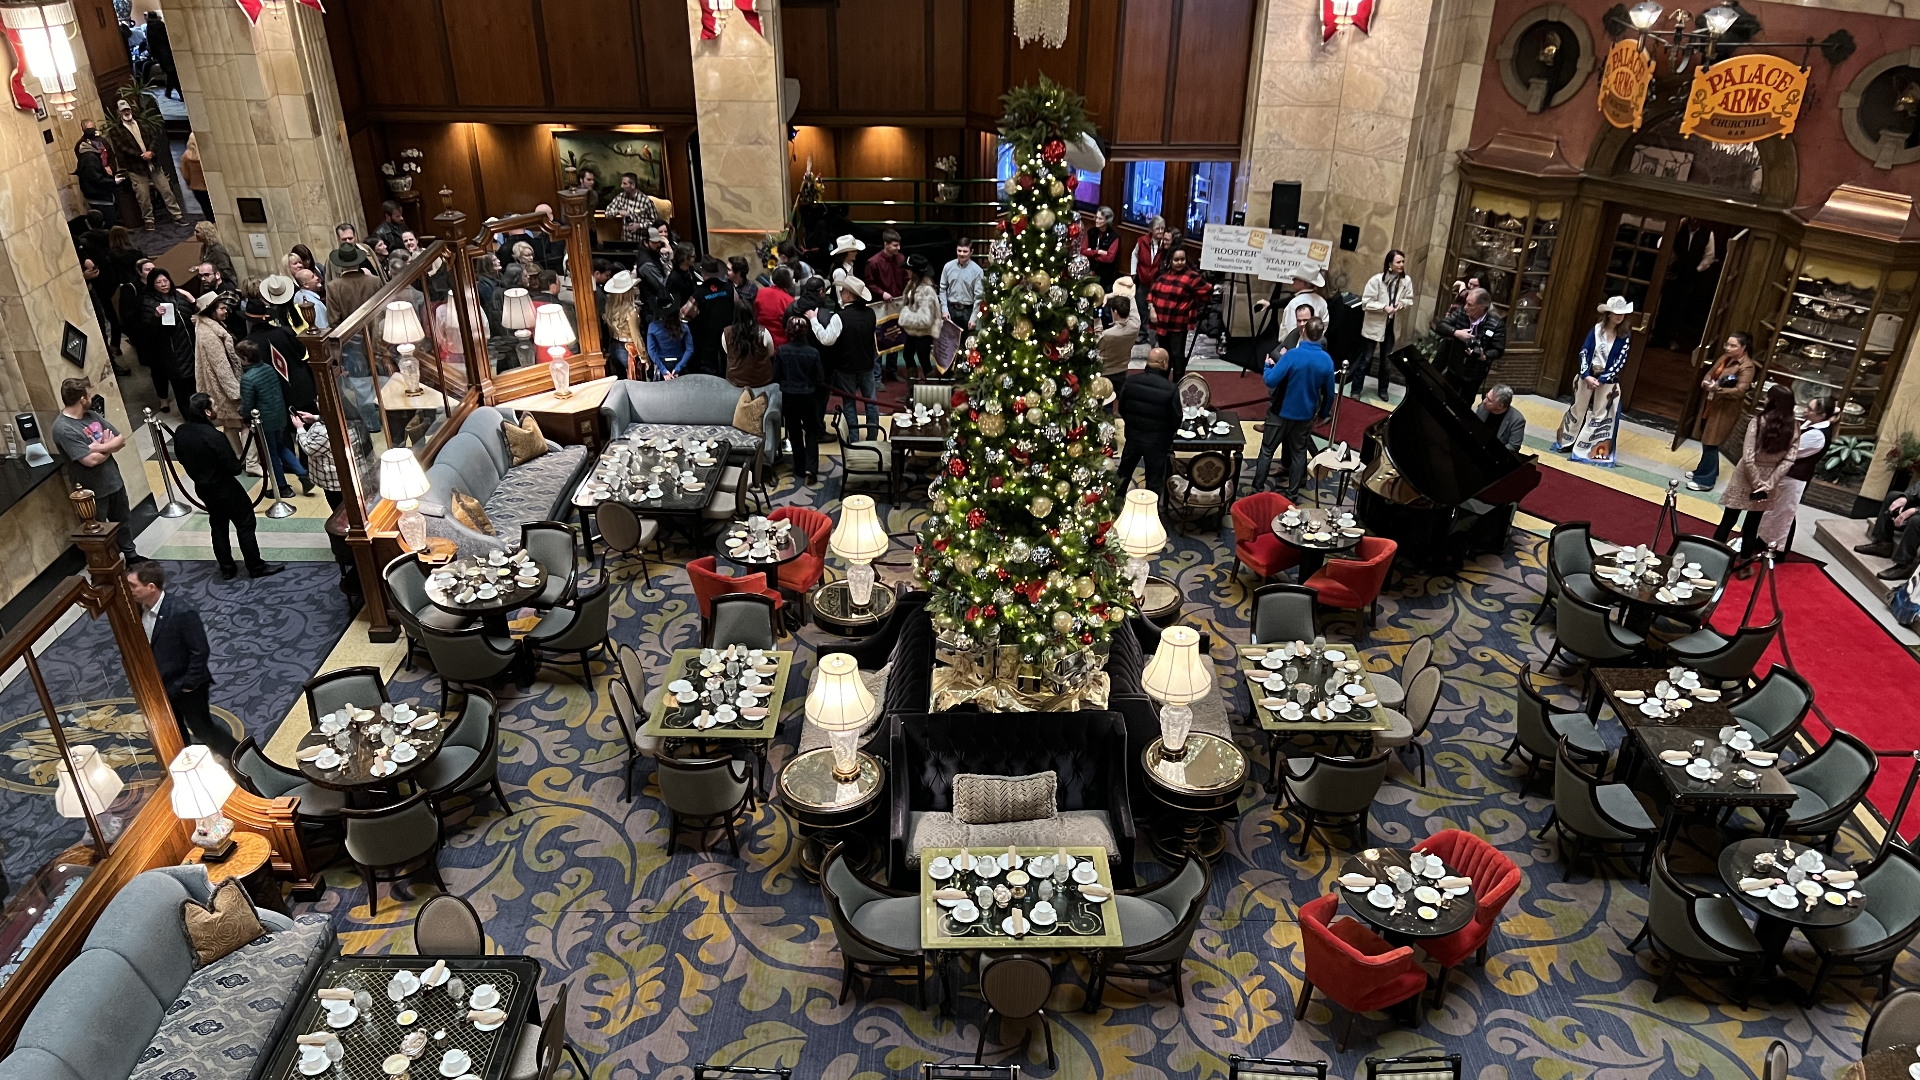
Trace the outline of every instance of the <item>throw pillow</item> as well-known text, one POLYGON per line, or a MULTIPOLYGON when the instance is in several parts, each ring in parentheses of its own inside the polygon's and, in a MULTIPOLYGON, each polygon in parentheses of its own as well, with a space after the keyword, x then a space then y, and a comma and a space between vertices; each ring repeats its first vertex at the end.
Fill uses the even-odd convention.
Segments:
POLYGON ((762 434, 764 417, 770 403, 770 395, 755 395, 749 390, 744 389, 733 413, 732 426, 746 433, 757 435, 762 434))
POLYGON ((496 535, 494 527, 482 504, 472 496, 461 492, 454 492, 452 499, 452 515, 457 522, 466 527, 487 535, 496 535))
POLYGON ((229 879, 214 890, 208 905, 204 906, 193 900, 183 902, 182 911, 185 930, 195 957, 196 966, 203 967, 216 961, 255 940, 266 932, 255 911, 250 898, 237 879, 229 879))
POLYGON ((501 427, 513 466, 519 466, 548 452, 546 440, 533 413, 525 413, 523 426, 517 426, 503 419, 501 427))
POLYGON ((952 780, 953 813, 961 821, 970 825, 979 825, 1050 819, 1057 816, 1056 773, 1051 770, 1022 776, 1010 777, 975 774, 958 774, 952 780))

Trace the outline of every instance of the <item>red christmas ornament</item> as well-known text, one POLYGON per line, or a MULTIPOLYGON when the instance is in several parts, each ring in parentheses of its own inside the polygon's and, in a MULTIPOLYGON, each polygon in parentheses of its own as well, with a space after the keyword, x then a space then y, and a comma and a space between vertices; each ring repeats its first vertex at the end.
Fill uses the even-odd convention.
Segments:
POLYGON ((1030 173, 1022 171, 1016 174, 1015 181, 1017 186, 1022 189, 1031 189, 1036 183, 1035 177, 1030 173))
POLYGON ((978 409, 969 409, 969 416, 970 420, 977 422, 980 415, 978 409))
POLYGON ((1062 140, 1055 138, 1047 141, 1043 148, 1043 158, 1050 164, 1058 164, 1063 160, 1066 152, 1066 145, 1062 140))
POLYGON ((1063 327, 1056 336, 1055 342, 1062 345, 1067 344, 1070 340, 1070 331, 1063 327))
POLYGON ((957 457, 950 460, 948 466, 948 470, 951 475, 957 477, 965 474, 967 466, 964 461, 957 457))
POLYGON ((1003 582, 1007 581, 1010 576, 1009 572, 1004 569, 997 569, 996 572, 998 579, 1003 582))
POLYGON ((952 407, 957 408, 964 406, 968 399, 966 390, 963 388, 956 388, 953 393, 950 402, 952 407))
POLYGON ((978 605, 969 607, 966 614, 967 620, 973 620, 979 618, 981 614, 981 609, 978 605))
POLYGON ((946 538, 936 538, 934 541, 934 548, 938 551, 944 553, 948 548, 948 542, 946 538))
POLYGON ((1102 497, 1102 492, 1098 489, 1094 489, 1087 492, 1085 498, 1086 505, 1095 505, 1102 497))
POLYGON ((982 510, 976 508, 968 512, 966 519, 969 528, 977 530, 984 524, 985 516, 982 510))
POLYGON ((1017 214, 1012 219, 1011 228, 1014 233, 1022 232, 1026 228, 1027 220, 1025 214, 1017 214))
MULTIPOLYGON (((1079 388, 1080 381, 1077 373, 1070 372, 1065 375, 1065 381, 1077 391, 1079 388)), ((1076 430, 1076 438, 1079 431, 1084 431, 1084 425, 1080 425, 1076 430)))
POLYGON ((988 618, 995 618, 998 614, 998 610, 996 606, 992 604, 988 604, 981 609, 984 616, 988 618))
POLYGON ((1080 237, 1082 230, 1081 226, 1077 221, 1069 225, 1068 234, 1071 237, 1080 237))
POLYGON ((989 485, 992 490, 999 490, 1003 487, 1004 481, 1003 477, 997 475, 990 478, 989 485))
POLYGON ((1082 634, 1081 639, 1084 645, 1090 645, 1093 643, 1094 639, 1093 635, 1089 632, 1082 634))
POLYGON ((980 363, 980 355, 977 349, 971 349, 968 353, 968 358, 971 363, 977 365, 980 363))
POLYGON ((1086 431, 1085 424, 1073 426, 1068 433, 1071 438, 1078 439, 1084 436, 1086 431))
POLYGON ((1053 345, 1047 345, 1044 351, 1047 358, 1051 360, 1059 360, 1059 352, 1057 347, 1053 345))

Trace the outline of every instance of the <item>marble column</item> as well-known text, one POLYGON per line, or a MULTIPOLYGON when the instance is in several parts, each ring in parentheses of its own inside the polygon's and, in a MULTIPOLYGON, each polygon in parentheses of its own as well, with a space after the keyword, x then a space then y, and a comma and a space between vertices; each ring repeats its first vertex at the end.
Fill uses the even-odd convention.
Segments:
POLYGON ((321 14, 297 3, 267 3, 258 24, 251 26, 233 0, 168 0, 167 13, 177 65, 220 233, 243 276, 284 272, 284 256, 295 243, 308 243, 322 259, 332 244, 335 225, 344 221, 362 225, 359 198, 341 120, 342 110, 321 14), (261 199, 267 222, 245 225, 238 220, 237 199, 261 199))
MULTIPOLYGON (((0 209, 0 417, 10 424, 15 413, 33 412, 50 444, 52 418, 61 408, 60 385, 65 379, 85 375, 105 399, 108 421, 131 437, 139 420, 127 415, 66 222, 86 209, 74 182, 72 147, 79 137, 81 119, 100 116, 99 102, 82 53, 74 118, 40 120, 7 104, 0 116, 0 209), (65 326, 70 323, 88 338, 84 366, 76 366, 61 354, 65 326)), ((50 479, 0 519, 0 544, 10 555, 0 576, 0 603, 13 596, 66 550, 75 523, 64 479, 50 479)), ((132 441, 116 457, 131 502, 137 505, 151 493, 139 452, 132 441)))
POLYGON ((1360 227, 1358 250, 1334 253, 1329 286, 1359 292, 1391 248, 1406 250, 1420 299, 1404 330, 1431 316, 1457 180, 1454 171, 1455 154, 1466 145, 1494 0, 1437 0, 1430 4, 1383 6, 1368 34, 1349 28, 1322 43, 1317 0, 1268 0, 1257 35, 1247 132, 1249 222, 1265 225, 1266 193, 1274 181, 1302 182, 1301 216, 1316 237, 1337 240, 1344 224, 1360 227))
POLYGON ((789 205, 787 143, 781 101, 782 71, 779 0, 760 0, 755 6, 761 15, 762 33, 756 33, 741 12, 731 12, 718 39, 701 39, 701 0, 687 0, 700 155, 709 250, 716 256, 753 255, 754 245, 767 233, 783 230, 789 205))

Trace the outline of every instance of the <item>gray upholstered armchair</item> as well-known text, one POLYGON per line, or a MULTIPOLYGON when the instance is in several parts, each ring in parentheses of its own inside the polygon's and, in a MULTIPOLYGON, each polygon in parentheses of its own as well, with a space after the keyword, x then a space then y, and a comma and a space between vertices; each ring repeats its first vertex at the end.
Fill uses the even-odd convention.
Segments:
POLYGON ((1170 982, 1179 1007, 1185 1007, 1180 970, 1202 911, 1209 883, 1207 863, 1189 856, 1174 874, 1144 889, 1115 895, 1115 902, 1122 940, 1120 948, 1100 951, 1087 1009, 1098 1010, 1107 980, 1113 976, 1170 982))
POLYGON ((1563 880, 1571 873, 1572 864, 1582 845, 1592 843, 1602 851, 1611 846, 1625 850, 1637 848, 1643 859, 1636 875, 1644 882, 1648 874, 1647 860, 1652 854, 1658 833, 1656 824, 1626 784, 1604 783, 1576 763, 1577 753, 1564 736, 1558 746, 1555 759, 1554 816, 1546 827, 1553 828, 1565 844, 1563 880))
POLYGON ((926 966, 920 943, 921 915, 917 891, 894 891, 864 879, 847 863, 842 845, 835 845, 828 853, 821 869, 821 886, 844 964, 841 1004, 846 1001, 857 975, 872 977, 912 968, 921 1008, 925 1007, 926 966))
POLYGON ((1654 1002, 1662 1000, 1683 968, 1710 971, 1726 971, 1735 976, 1736 1003, 1744 1009, 1751 981, 1748 977, 1758 972, 1766 952, 1730 898, 1697 890, 1680 881, 1671 871, 1663 854, 1654 856, 1647 923, 1629 946, 1630 950, 1646 939, 1667 961, 1668 967, 1656 990, 1654 1002))
POLYGON ((1394 752, 1384 748, 1370 757, 1356 759, 1315 754, 1302 758, 1281 758, 1276 795, 1276 810, 1286 801, 1302 816, 1303 826, 1296 853, 1303 855, 1316 825, 1343 823, 1355 828, 1356 844, 1365 843, 1370 807, 1387 772, 1394 752))

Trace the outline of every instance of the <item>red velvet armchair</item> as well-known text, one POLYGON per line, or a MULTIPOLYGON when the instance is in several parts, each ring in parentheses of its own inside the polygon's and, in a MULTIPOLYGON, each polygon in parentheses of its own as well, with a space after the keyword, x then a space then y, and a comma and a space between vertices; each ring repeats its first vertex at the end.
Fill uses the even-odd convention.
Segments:
POLYGON ((1373 627, 1377 613, 1377 602, 1397 552, 1397 543, 1391 539, 1369 536, 1361 539, 1356 550, 1358 557, 1351 559, 1330 559, 1321 569, 1306 580, 1303 584, 1317 593, 1319 603, 1336 608, 1366 612, 1366 625, 1373 627))
POLYGON ((1411 947, 1394 947, 1356 920, 1346 916, 1330 923, 1340 901, 1337 895, 1325 895, 1303 906, 1299 911, 1306 975, 1294 1017, 1302 1020, 1315 987, 1348 1011, 1348 1019, 1336 1046, 1343 1053, 1351 1032, 1354 1014, 1387 1008, 1413 998, 1416 1027, 1421 1019, 1420 999, 1428 982, 1426 972, 1414 959, 1411 947))
POLYGON ((1521 870, 1506 856, 1481 838, 1464 830, 1450 829, 1439 832, 1416 846, 1415 851, 1439 855, 1451 871, 1472 879, 1476 908, 1473 919, 1465 928, 1443 937, 1426 939, 1422 944, 1429 957, 1443 966, 1436 994, 1436 1004, 1445 994, 1451 969, 1471 957, 1484 966, 1488 940, 1505 905, 1513 898, 1521 881, 1521 870))
POLYGON ((803 531, 808 537, 807 551, 777 569, 777 583, 780 588, 804 596, 819 583, 824 571, 829 539, 834 523, 829 515, 813 509, 800 507, 779 507, 767 515, 773 521, 790 520, 795 528, 803 531))
POLYGON ((758 593, 770 597, 777 611, 784 600, 778 591, 769 587, 764 572, 737 577, 721 575, 717 572, 716 558, 711 555, 689 561, 687 571, 697 602, 703 626, 711 619, 713 598, 732 593, 758 593))
POLYGON ((1235 538, 1235 575, 1243 563, 1257 574, 1263 583, 1280 573, 1300 565, 1300 554, 1298 549, 1282 541, 1273 533, 1272 520, 1294 504, 1279 492, 1258 492, 1235 500, 1231 507, 1235 538))

